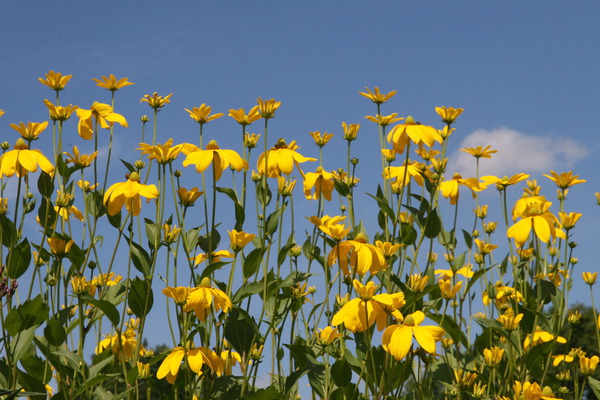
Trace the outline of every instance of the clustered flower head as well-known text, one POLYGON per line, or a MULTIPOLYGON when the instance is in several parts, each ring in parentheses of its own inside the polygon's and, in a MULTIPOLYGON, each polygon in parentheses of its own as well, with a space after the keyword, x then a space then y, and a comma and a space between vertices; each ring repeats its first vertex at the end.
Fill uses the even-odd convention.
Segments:
POLYGON ((36 172, 39 168, 43 171, 49 174, 53 174, 55 169, 51 162, 44 156, 40 150, 35 149, 31 150, 23 138, 19 138, 16 142, 13 150, 8 151, 0 155, 0 179, 4 176, 10 177, 15 174, 19 177, 25 176, 29 172, 36 172))

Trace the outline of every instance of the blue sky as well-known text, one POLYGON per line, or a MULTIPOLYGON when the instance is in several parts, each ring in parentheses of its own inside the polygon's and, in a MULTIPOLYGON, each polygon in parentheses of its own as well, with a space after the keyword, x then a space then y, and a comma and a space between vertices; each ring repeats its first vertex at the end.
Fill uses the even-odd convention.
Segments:
MULTIPOLYGON (((325 148, 332 154, 325 162, 326 169, 338 168, 343 158, 334 156, 336 143, 343 147, 340 122, 363 123, 355 148, 361 148, 359 175, 379 167, 378 143, 375 125, 363 119, 365 115, 375 115, 375 106, 357 93, 366 87, 399 92, 383 109, 383 114, 411 115, 423 123, 442 127, 434 107, 448 106, 465 108, 450 142, 451 169, 468 172, 467 156, 456 151, 463 146, 491 145, 501 151, 482 172, 497 175, 527 172, 540 181, 548 198, 554 198, 555 188, 541 173, 572 170, 588 182, 572 189, 566 210, 585 213, 575 236, 580 264, 575 271, 598 271, 595 253, 599 216, 593 193, 600 190, 596 159, 599 143, 596 118, 600 109, 598 67, 600 60, 600 3, 593 1, 329 1, 278 2, 220 1, 135 2, 105 1, 101 3, 74 1, 49 2, 39 1, 3 1, 0 17, 0 35, 4 62, 0 63, 0 108, 7 112, 0 120, 0 138, 11 141, 17 138, 9 123, 46 120, 47 111, 41 100, 54 94, 36 80, 49 70, 75 75, 61 96, 63 104, 72 103, 88 109, 94 100, 109 102, 109 92, 96 87, 91 78, 112 74, 137 83, 118 92, 117 110, 131 122, 128 129, 117 128, 119 138, 115 156, 127 159, 139 140, 139 117, 151 110, 138 99, 155 91, 163 95, 173 92, 172 102, 160 114, 158 141, 162 143, 172 136, 176 142, 197 142, 197 126, 183 109, 206 103, 217 113, 233 108, 251 108, 259 96, 284 102, 271 126, 270 138, 297 139, 305 155, 318 156, 307 132, 317 130, 335 133, 338 141, 325 148)), ((239 125, 226 117, 207 125, 207 138, 216 138, 221 146, 239 149, 239 125)), ((68 121, 66 147, 77 145, 84 151, 93 148, 76 136, 76 122, 68 121)), ((115 164, 114 181, 122 180, 123 170, 115 164)), ((491 206, 497 207, 495 192, 487 195, 491 206)), ((361 191, 374 193, 374 187, 364 182, 361 191)))

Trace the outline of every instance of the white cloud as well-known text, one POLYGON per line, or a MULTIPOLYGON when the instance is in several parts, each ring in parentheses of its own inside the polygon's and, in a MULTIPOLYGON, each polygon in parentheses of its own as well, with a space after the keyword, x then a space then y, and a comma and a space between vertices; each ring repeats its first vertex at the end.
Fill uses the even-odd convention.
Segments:
MULTIPOLYGON (((571 170, 574 164, 588 155, 587 148, 573 140, 552 135, 539 136, 526 134, 506 127, 501 128, 489 130, 479 129, 466 136, 460 144, 460 148, 483 146, 484 147, 489 145, 498 152, 492 155, 492 159, 480 159, 480 176, 485 175, 505 176, 521 172, 530 173, 566 170, 571 170)), ((461 151, 457 151, 450 158, 447 171, 451 173, 458 172, 465 176, 475 176, 475 160, 473 156, 461 151)))

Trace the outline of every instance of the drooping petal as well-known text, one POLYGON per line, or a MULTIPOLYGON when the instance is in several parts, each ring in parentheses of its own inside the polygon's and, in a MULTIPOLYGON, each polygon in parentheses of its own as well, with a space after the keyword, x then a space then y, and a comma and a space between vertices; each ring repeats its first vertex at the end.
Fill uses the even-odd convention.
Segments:
POLYGON ((157 378, 161 379, 165 377, 169 374, 176 376, 179 370, 182 361, 184 357, 184 349, 181 347, 175 347, 171 352, 163 361, 160 366, 157 372, 157 378))
POLYGON ((410 327, 399 325, 392 325, 385 330, 382 336, 382 346, 387 351, 398 361, 403 359, 408 353, 412 343, 412 331, 410 327))

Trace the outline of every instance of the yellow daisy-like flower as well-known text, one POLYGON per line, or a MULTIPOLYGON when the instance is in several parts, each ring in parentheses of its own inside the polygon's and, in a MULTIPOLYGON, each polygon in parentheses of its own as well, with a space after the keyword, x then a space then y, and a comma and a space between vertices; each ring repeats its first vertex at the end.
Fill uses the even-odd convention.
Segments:
POLYGON ((9 124, 14 129, 20 134, 22 138, 30 142, 34 140, 37 140, 39 135, 47 128, 49 122, 45 121, 41 123, 28 122, 26 126, 22 121, 19 125, 15 124, 9 124))
POLYGON ((314 131, 309 133, 317 146, 321 147, 325 146, 333 137, 335 135, 330 133, 324 132, 322 135, 320 131, 314 131))
POLYGON ((275 147, 260 155, 257 162, 257 166, 259 174, 265 174, 270 178, 274 178, 278 177, 282 174, 288 175, 292 173, 294 164, 299 171, 301 175, 304 175, 298 164, 309 161, 316 161, 316 159, 302 156, 301 154, 295 151, 296 146, 296 142, 292 141, 289 145, 283 139, 279 139, 275 147), (268 166, 265 168, 265 167, 268 161, 268 166), (269 172, 266 173, 265 169, 269 172))
POLYGON ((496 320, 501 323, 506 330, 511 331, 517 329, 519 326, 519 324, 522 319, 524 314, 521 313, 516 315, 512 314, 504 314, 498 317, 496 320))
POLYGON ((551 176, 546 174, 542 174, 554 182, 560 189, 564 190, 574 185, 587 182, 582 179, 577 179, 580 175, 573 175, 572 171, 566 172, 559 174, 553 171, 550 171, 551 176))
POLYGON ((450 269, 437 269, 433 272, 437 275, 437 274, 441 274, 440 279, 448 279, 454 276, 455 275, 461 275, 467 278, 470 278, 474 276, 474 271, 473 273, 471 264, 469 264, 461 268, 456 271, 454 271, 450 269))
POLYGON ((436 107, 435 110, 442 119, 443 123, 451 124, 455 122, 456 118, 460 115, 461 115, 464 110, 462 108, 444 107, 436 107))
POLYGON ((464 148, 459 150, 462 151, 472 155, 473 156, 477 159, 482 158, 486 158, 490 159, 492 154, 497 153, 497 150, 494 150, 490 149, 491 145, 489 145, 484 148, 482 146, 478 146, 474 148, 464 148))
POLYGON ((211 253, 209 258, 209 254, 203 253, 199 254, 194 257, 194 265, 198 265, 210 259, 209 263, 214 263, 221 262, 221 258, 233 258, 235 255, 227 250, 218 250, 220 251, 215 251, 211 253))
POLYGON ((64 75, 64 76, 60 73, 51 70, 45 74, 45 78, 38 78, 38 81, 53 90, 57 91, 63 90, 66 85, 72 77, 72 75, 64 75))
POLYGON ((51 162, 38 150, 29 150, 29 147, 23 138, 19 138, 16 142, 13 150, 8 151, 0 156, 0 179, 4 176, 12 176, 16 173, 19 178, 25 175, 29 172, 36 172, 38 168, 49 174, 53 174, 55 169, 51 162))
POLYGON ((452 179, 443 181, 439 187, 443 197, 448 198, 451 205, 453 205, 457 203, 459 196, 459 187, 464 186, 470 189, 474 199, 475 197, 475 192, 483 190, 486 187, 475 178, 469 178, 463 179, 461 175, 456 172, 452 178, 452 179))
POLYGON ((514 238, 516 242, 522 244, 526 242, 529 237, 532 230, 542 242, 547 243, 552 239, 553 241, 556 237, 565 238, 564 232, 560 229, 556 229, 554 225, 558 223, 557 219, 553 214, 548 211, 552 203, 545 200, 543 196, 521 198, 516 204, 513 210, 513 220, 520 216, 521 220, 516 223, 508 229, 507 234, 508 238, 514 238))
POLYGON ((345 275, 350 276, 353 272, 362 275, 368 272, 374 274, 383 269, 387 268, 387 262, 381 249, 371 244, 366 243, 366 239, 363 234, 358 234, 354 240, 341 241, 332 248, 327 259, 329 265, 332 266, 338 261, 345 275), (348 266, 352 267, 352 271, 349 270, 348 266))
POLYGON ((582 277, 585 283, 591 286, 594 285, 597 279, 598 272, 582 272, 582 277))
POLYGON ((107 77, 102 75, 101 79, 92 78, 92 80, 96 82, 97 86, 104 88, 112 92, 114 92, 124 87, 129 86, 134 84, 133 82, 129 82, 127 77, 116 80, 118 79, 112 74, 107 77))
POLYGON ((493 250, 497 248, 499 246, 491 244, 479 239, 475 239, 475 242, 480 253, 484 255, 490 254, 493 250))
MULTIPOLYGON (((114 355, 116 355, 120 361, 124 356, 126 361, 133 358, 138 341, 135 330, 129 328, 123 333, 119 334, 117 333, 101 341, 96 348, 96 353, 98 354, 102 352, 106 349, 110 349, 114 355)), ((143 346, 140 346, 140 352, 144 350, 143 346)))
POLYGON ((326 346, 332 343, 334 340, 343 336, 337 329, 336 327, 327 326, 327 327, 323 329, 319 329, 317 336, 318 341, 322 346, 326 346))
POLYGON ((261 136, 260 134, 250 133, 245 133, 244 138, 244 146, 249 149, 255 148, 258 144, 258 140, 259 140, 261 136))
POLYGON ((406 118, 403 124, 395 125, 390 131, 387 137, 388 142, 393 144, 393 148, 398 154, 402 154, 409 141, 412 140, 415 144, 419 145, 423 144, 429 147, 433 146, 435 142, 442 143, 442 138, 435 128, 415 122, 415 120, 410 116, 406 118))
POLYGON ((208 122, 212 121, 221 117, 225 114, 221 113, 210 115, 212 108, 203 103, 198 107, 193 107, 192 110, 185 109, 189 114, 192 119, 193 119, 198 123, 202 125, 208 122))
POLYGON ((64 161, 67 163, 72 163, 78 168, 84 168, 89 167, 96 158, 98 154, 98 151, 88 155, 84 154, 80 154, 78 147, 74 145, 72 154, 67 152, 63 152, 68 158, 64 161))
POLYGON ((177 305, 181 306, 185 306, 187 304, 187 300, 190 288, 186 287, 167 287, 161 291, 164 295, 173 299, 177 305))
POLYGON ((280 101, 275 101, 275 99, 265 100, 264 101, 260 96, 257 100, 258 106, 258 113, 265 119, 269 119, 274 118, 275 111, 281 106, 282 102, 280 101))
POLYGON ((186 146, 186 144, 180 144, 173 147, 173 139, 171 138, 164 144, 160 144, 152 145, 144 143, 139 144, 140 148, 135 150, 141 150, 143 155, 144 154, 148 155, 149 160, 155 159, 159 164, 167 164, 175 160, 178 156, 183 150, 186 146))
POLYGON ((595 355, 591 357, 581 356, 579 358, 579 364, 582 374, 588 376, 593 374, 597 368, 600 361, 600 358, 595 355))
POLYGON ((67 240, 57 237, 47 238, 48 245, 52 254, 58 257, 65 257, 70 251, 74 242, 73 240, 67 240))
POLYGON ((353 285, 359 297, 353 299, 347 302, 332 318, 332 325, 336 326, 343 323, 346 328, 353 332, 364 332, 375 323, 380 331, 386 327, 389 312, 391 313, 395 311, 395 315, 401 316, 396 310, 404 305, 404 295, 400 292, 391 295, 386 293, 375 295, 375 292, 378 286, 371 281, 366 285, 362 285, 358 280, 353 280, 353 285))
POLYGON ((146 197, 148 200, 159 196, 159 193, 155 185, 149 185, 141 184, 138 172, 132 172, 126 182, 115 183, 106 190, 103 201, 107 207, 109 215, 116 215, 122 208, 124 204, 128 212, 134 216, 139 215, 141 208, 141 196, 146 197))
POLYGON ((237 253, 240 251, 254 239, 256 235, 255 234, 247 233, 243 231, 238 231, 234 229, 228 232, 230 239, 230 246, 233 251, 237 253))
POLYGON ((530 175, 524 173, 520 173, 510 177, 506 176, 499 178, 491 175, 487 176, 482 176, 481 179, 486 185, 496 184, 497 189, 501 191, 502 190, 506 189, 506 187, 513 185, 529 178, 530 175))
POLYGON ((527 350, 531 347, 539 344, 551 341, 556 340, 557 343, 566 343, 566 339, 560 336, 554 335, 550 333, 545 331, 539 326, 537 326, 534 333, 527 335, 524 341, 524 349, 527 350))
POLYGON ((496 346, 491 348, 487 348, 483 350, 484 359, 485 363, 488 367, 493 368, 497 367, 500 363, 504 355, 505 350, 496 346))
POLYGON ((310 222, 317 226, 318 228, 330 237, 335 240, 342 240, 350 232, 351 228, 346 228, 345 225, 340 223, 342 221, 347 217, 341 216, 330 217, 326 215, 321 218, 315 216, 308 218, 310 222))
POLYGON ((94 129, 94 119, 99 124, 101 128, 106 129, 110 128, 114 123, 118 123, 124 127, 128 127, 127 120, 120 114, 113 112, 113 108, 109 105, 104 103, 94 102, 89 110, 79 108, 75 111, 80 119, 78 126, 78 132, 81 137, 86 140, 92 140, 94 129))
POLYGON ((582 216, 582 214, 580 213, 573 212, 567 213, 563 212, 559 212, 560 223, 561 227, 567 230, 569 230, 573 229, 578 221, 582 216))
POLYGON ((194 164, 198 173, 204 172, 212 163, 214 170, 215 180, 219 180, 224 170, 230 167, 239 172, 243 169, 248 169, 248 164, 246 160, 243 160, 239 154, 233 150, 224 149, 220 149, 216 141, 212 140, 206 145, 206 150, 202 150, 194 146, 188 148, 184 148, 183 151, 187 156, 183 163, 184 167, 194 164), (194 151, 190 151, 190 149, 194 149, 194 151))
POLYGON ((439 279, 438 284, 442 296, 447 300, 453 299, 456 295, 458 291, 462 288, 463 281, 459 281, 455 286, 450 279, 439 279))
POLYGON ((177 191, 180 204, 186 207, 190 207, 194 205, 196 200, 205 192, 199 191, 197 187, 195 187, 189 190, 183 187, 182 187, 177 191))
POLYGON ((248 114, 245 114, 244 107, 237 110, 230 108, 228 116, 232 117, 237 123, 243 126, 247 126, 260 119, 262 117, 259 113, 259 106, 255 106, 249 110, 248 114))
POLYGON ((47 107, 50 115, 50 119, 54 121, 59 121, 63 122, 69 119, 71 116, 79 107, 70 104, 66 106, 62 106, 56 105, 45 98, 44 103, 47 107))
POLYGON ((343 138, 349 142, 355 140, 357 137, 358 132, 360 128, 360 124, 346 124, 346 122, 342 122, 342 126, 344 134, 343 133, 343 138))
POLYGON ((401 324, 390 325, 384 332, 382 336, 382 346, 388 352, 398 361, 404 359, 408 353, 411 347, 414 338, 424 351, 434 355, 436 351, 436 343, 441 340, 445 332, 441 327, 435 326, 421 326, 425 318, 424 312, 417 311, 405 317, 401 324))
POLYGON ((331 201, 332 197, 332 192, 335 186, 332 173, 325 171, 320 165, 315 172, 309 172, 304 175, 304 193, 306 198, 310 200, 316 200, 323 196, 327 201, 331 201), (314 188, 314 193, 311 192, 314 188))
POLYGON ((222 291, 220 289, 211 287, 209 278, 204 278, 199 287, 193 288, 189 290, 187 301, 187 304, 184 310, 187 312, 193 310, 197 318, 201 321, 205 321, 207 317, 211 312, 211 306, 215 313, 217 313, 221 310, 226 313, 232 309, 232 303, 228 296, 222 291))
POLYGON ((365 118, 373 122, 374 122, 383 127, 385 127, 393 123, 401 120, 405 118, 401 117, 397 118, 398 113, 392 113, 392 114, 385 116, 377 114, 376 116, 366 116, 365 118))
POLYGON ((122 280, 122 276, 116 274, 112 272, 104 274, 100 274, 93 279, 93 281, 96 286, 101 286, 99 287, 105 286, 107 287, 117 285, 122 280))
POLYGON ((203 365, 207 365, 214 370, 214 367, 212 359, 212 352, 209 348, 201 347, 195 348, 191 345, 192 348, 186 349, 182 347, 174 347, 171 351, 165 358, 159 367, 156 375, 159 380, 165 378, 170 384, 174 383, 184 358, 186 358, 190 369, 199 376, 203 365))
POLYGON ((422 163, 414 162, 410 162, 407 164, 405 163, 401 166, 386 167, 384 170, 384 178, 387 180, 392 179, 396 179, 395 183, 398 187, 402 187, 409 183, 412 178, 419 186, 423 186, 424 180, 424 176, 429 172, 422 163))
POLYGON ((386 102, 394 96, 398 92, 394 90, 386 94, 380 92, 379 88, 376 86, 373 93, 369 88, 365 87, 366 92, 358 92, 363 96, 369 99, 376 104, 381 104, 386 102))
POLYGON ((167 104, 170 103, 170 99, 173 94, 173 92, 166 96, 160 96, 156 91, 151 95, 145 95, 139 102, 146 102, 152 108, 158 111, 162 108, 167 104))

